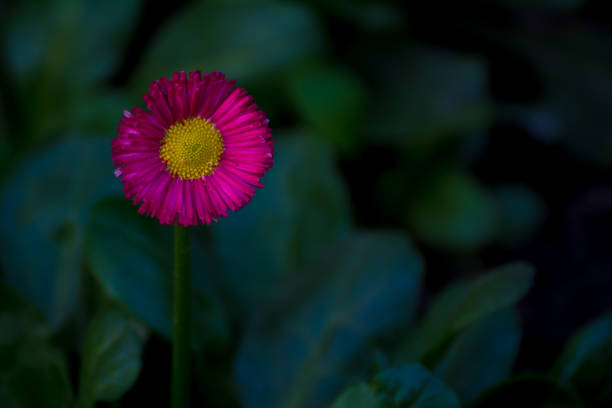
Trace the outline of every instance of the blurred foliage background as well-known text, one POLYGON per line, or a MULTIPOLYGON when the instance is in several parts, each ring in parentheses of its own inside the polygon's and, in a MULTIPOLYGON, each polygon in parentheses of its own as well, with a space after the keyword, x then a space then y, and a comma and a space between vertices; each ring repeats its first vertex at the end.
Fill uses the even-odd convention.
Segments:
POLYGON ((179 70, 222 71, 249 91, 270 117, 276 144, 275 164, 249 206, 212 226, 193 228, 193 406, 264 408, 359 407, 612 407, 612 254, 608 232, 612 225, 612 32, 605 0, 488 0, 460 2, 323 1, 182 1, 167 3, 140 0, 22 1, 0 3, 0 407, 120 407, 169 405, 172 229, 141 216, 121 194, 121 183, 114 177, 109 148, 123 109, 144 105, 142 96, 151 81, 179 70))

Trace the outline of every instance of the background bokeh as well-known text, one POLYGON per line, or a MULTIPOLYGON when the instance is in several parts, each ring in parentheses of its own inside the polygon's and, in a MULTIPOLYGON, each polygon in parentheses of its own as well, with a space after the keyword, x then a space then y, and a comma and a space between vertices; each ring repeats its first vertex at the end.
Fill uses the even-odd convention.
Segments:
MULTIPOLYGON (((2 1, 0 12, 0 407, 67 407, 90 400, 102 407, 169 406, 170 365, 172 229, 140 215, 121 193, 121 183, 114 177, 109 147, 123 110, 144 106, 142 96, 151 81, 179 70, 222 71, 251 93, 270 119, 275 141, 275 164, 250 205, 213 225, 193 228, 193 406, 267 408, 328 407, 347 386, 374 378, 378 394, 438 380, 445 383, 428 390, 442 407, 451 406, 454 392, 465 406, 612 407, 612 306, 612 18, 606 0, 356 1, 194 1, 162 2, 135 0, 40 1, 2 1), (403 371, 382 371, 415 361, 403 371)), ((334 407, 383 407, 357 404, 374 391, 365 385, 348 390, 334 407)))

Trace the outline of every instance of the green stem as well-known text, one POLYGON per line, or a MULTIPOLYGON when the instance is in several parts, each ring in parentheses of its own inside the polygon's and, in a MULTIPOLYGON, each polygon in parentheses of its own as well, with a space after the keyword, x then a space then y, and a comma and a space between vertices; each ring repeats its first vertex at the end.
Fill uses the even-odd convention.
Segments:
POLYGON ((190 383, 190 350, 191 346, 190 335, 190 308, 191 304, 190 273, 190 255, 189 232, 188 228, 176 224, 175 229, 174 262, 173 331, 173 353, 172 376, 172 408, 185 408, 189 407, 190 383))

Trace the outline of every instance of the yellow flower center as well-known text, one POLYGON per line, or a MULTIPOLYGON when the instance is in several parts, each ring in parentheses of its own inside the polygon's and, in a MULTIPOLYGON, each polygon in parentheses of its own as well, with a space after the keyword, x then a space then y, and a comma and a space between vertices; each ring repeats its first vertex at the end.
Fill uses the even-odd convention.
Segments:
POLYGON ((219 163, 220 157, 224 150, 223 140, 219 132, 211 122, 199 117, 194 117, 177 122, 167 130, 163 139, 159 154, 161 159, 166 163, 167 169, 170 173, 183 179, 193 180, 212 174, 219 163))

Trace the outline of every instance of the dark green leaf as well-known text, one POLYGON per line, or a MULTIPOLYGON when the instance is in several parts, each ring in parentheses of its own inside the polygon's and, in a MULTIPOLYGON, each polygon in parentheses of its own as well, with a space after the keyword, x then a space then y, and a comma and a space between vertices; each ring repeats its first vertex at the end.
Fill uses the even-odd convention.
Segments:
POLYGON ((18 312, 29 316, 34 319, 42 320, 42 315, 39 309, 37 308, 24 297, 18 293, 13 289, 4 283, 0 281, 0 311, 5 312, 18 312))
POLYGON ((343 69, 318 66, 305 67, 293 73, 289 83, 289 91, 298 112, 306 122, 312 125, 318 134, 338 148, 347 149, 354 147, 361 141, 361 131, 366 95, 362 85, 358 78, 349 71, 343 69))
POLYGON ((37 341, 49 337, 49 331, 41 321, 23 311, 8 312, 6 311, 0 311, 0 375, 8 370, 14 363, 15 357, 21 345, 28 341, 37 341))
POLYGON ((131 311, 154 329, 170 338, 172 331, 171 318, 171 295, 172 291, 171 268, 172 247, 171 243, 172 229, 161 226, 156 220, 137 214, 137 208, 125 199, 117 198, 100 201, 93 209, 87 229, 86 255, 91 270, 101 283, 106 293, 125 304, 131 311))
POLYGON ((544 218, 546 209, 544 203, 536 193, 524 186, 520 185, 506 185, 495 189, 495 197, 501 211, 499 234, 499 240, 504 244, 509 246, 520 245, 531 239, 540 226, 544 218))
POLYGON ((249 408, 263 407, 274 408, 318 407, 329 403, 339 390, 356 379, 349 377, 342 367, 356 359, 364 365, 363 350, 371 341, 395 328, 409 325, 414 313, 420 286, 423 265, 420 257, 404 237, 391 234, 372 233, 358 235, 339 246, 332 248, 327 257, 301 272, 312 282, 322 277, 321 285, 309 290, 308 285, 300 285, 295 292, 288 293, 288 297, 299 298, 306 292, 311 294, 306 302, 296 305, 284 301, 282 308, 285 313, 280 324, 263 326, 250 331, 240 348, 235 368, 238 383, 244 405, 249 408))
POLYGON ((396 142, 420 145, 433 145, 443 136, 450 133, 463 133, 483 128, 489 121, 490 113, 487 104, 486 92, 487 86, 487 68, 483 61, 473 57, 430 48, 414 47, 380 47, 364 51, 363 46, 359 45, 358 53, 368 59, 363 63, 370 68, 372 87, 366 134, 374 143, 387 142, 396 142))
MULTIPOLYGON (((137 80, 135 88, 139 90, 146 89, 150 81, 182 70, 189 71, 200 69, 207 72, 220 71, 241 82, 263 75, 268 75, 283 69, 299 60, 318 52, 322 42, 317 21, 313 13, 304 5, 287 2, 243 2, 238 6, 229 2, 206 3, 196 2, 180 10, 157 35, 150 50, 146 55, 136 75, 137 80)), ((274 82, 267 85, 274 88, 274 82)))
POLYGON ((471 402, 483 391, 489 387, 506 378, 510 373, 519 349, 520 341, 520 325, 518 313, 513 309, 505 309, 473 323, 461 332, 453 341, 435 368, 434 373, 451 386, 458 394, 464 402, 471 402))
POLYGON ((146 332, 144 328, 119 309, 108 309, 102 311, 94 317, 87 331, 82 355, 79 388, 80 400, 84 407, 92 407, 95 401, 114 401, 121 397, 133 384, 138 376, 141 368, 141 358, 146 332))
MULTIPOLYGON (((212 288, 200 279, 197 279, 193 284, 192 297, 192 341, 194 349, 198 351, 214 353, 216 347, 220 347, 228 343, 230 339, 230 328, 227 313, 220 301, 212 292, 212 288)), ((210 264, 201 264, 197 266, 196 271, 201 271, 209 268, 210 264)))
MULTIPOLYGON (((172 285, 171 273, 172 249, 172 228, 159 225, 157 221, 138 214, 137 208, 128 201, 121 198, 100 201, 93 209, 87 231, 86 255, 91 270, 101 283, 105 292, 125 305, 139 318, 167 338, 172 337, 172 319, 171 315, 172 285)), ((194 345, 198 349, 203 343, 224 342, 228 335, 227 323, 222 309, 206 284, 204 274, 210 267, 201 257, 192 262, 193 286, 193 325, 194 345)), ((194 249, 193 257, 198 257, 199 250, 194 249)), ((193 248, 197 248, 194 242, 193 248)))
POLYGON ((50 331, 43 322, 43 317, 39 310, 37 309, 25 299, 4 284, 0 283, 0 377, 13 365, 19 349, 22 345, 29 341, 41 341, 49 337, 50 331))
POLYGON ((8 283, 41 309, 54 329, 62 324, 74 309, 81 281, 82 247, 85 223, 92 205, 102 197, 120 193, 120 182, 114 178, 110 154, 110 143, 106 140, 81 138, 69 139, 33 157, 14 171, 0 198, 0 243, 3 255, 2 262, 8 283))
POLYGON ((495 269, 475 279, 454 284, 444 290, 435 300, 428 311, 420 326, 402 347, 398 356, 403 361, 415 361, 421 359, 471 324, 502 309, 512 305, 523 297, 529 289, 532 283, 534 271, 530 265, 523 263, 512 263, 495 269))
POLYGON ((9 72, 17 79, 31 79, 45 69, 53 71, 46 75, 66 75, 65 79, 90 81, 98 80, 111 73, 117 66, 120 61, 123 47, 127 44, 128 36, 134 28, 134 19, 141 7, 142 0, 111 0, 101 3, 91 0, 77 2, 51 1, 42 3, 27 0, 20 2, 11 8, 11 16, 7 30, 7 57, 9 72))
POLYGON ((376 376, 373 382, 373 386, 379 395, 390 404, 382 406, 409 408, 459 408, 460 404, 458 398, 452 390, 442 381, 437 378, 426 369, 418 364, 409 364, 400 367, 387 369, 376 376))
POLYGON ((26 345, 20 349, 13 367, 4 379, 5 398, 16 407, 23 408, 37 408, 41 407, 56 408, 68 408, 72 406, 72 393, 71 386, 64 357, 57 351, 44 346, 34 345, 26 345))
POLYGON ((509 380, 484 393, 475 403, 471 405, 471 408, 514 408, 518 407, 525 408, 581 408, 582 404, 578 396, 572 388, 562 386, 552 379, 545 376, 535 375, 522 375, 522 376, 509 380))
POLYGON ((606 315, 592 322, 572 337, 555 366, 553 370, 554 375, 561 381, 573 384, 578 390, 585 400, 589 402, 589 406, 606 408, 612 404, 612 348, 612 315, 606 315))
POLYGON ((485 189, 473 178, 468 174, 455 169, 449 169, 436 176, 415 198, 407 210, 407 219, 418 238, 433 246, 444 249, 459 251, 473 251, 479 249, 495 238, 498 226, 498 210, 495 202, 485 189))
POLYGON ((68 1, 51 1, 47 2, 21 1, 15 4, 8 19, 6 42, 7 70, 15 82, 19 100, 25 121, 21 143, 45 140, 59 130, 64 131, 71 110, 81 103, 88 105, 89 101, 79 99, 82 87, 107 77, 117 68, 121 60, 128 36, 134 28, 134 19, 140 9, 142 0, 113 0, 102 3, 91 0, 78 2, 68 1))
POLYGON ((401 367, 388 369, 380 373, 370 384, 360 383, 350 387, 337 398, 331 408, 446 408, 456 408, 460 406, 458 398, 452 390, 423 367, 417 364, 410 364, 401 367))
POLYGON ((225 280, 238 305, 259 306, 276 293, 275 289, 295 271, 331 245, 348 236, 351 229, 350 210, 346 189, 334 165, 331 151, 326 145, 306 137, 287 137, 282 135, 275 144, 275 164, 263 180, 265 187, 256 193, 253 202, 240 211, 214 225, 213 232, 223 268, 220 278, 225 280))
POLYGON ((77 98, 88 102, 76 104, 69 112, 70 116, 66 121, 76 128, 81 129, 85 131, 111 135, 116 134, 117 126, 121 118, 121 112, 126 109, 130 109, 135 103, 126 96, 126 94, 120 91, 104 91, 97 89, 89 89, 79 93, 77 98))
POLYGON ((331 408, 382 408, 384 407, 382 399, 376 392, 376 390, 370 384, 360 383, 350 387, 346 390, 336 399, 331 408))

